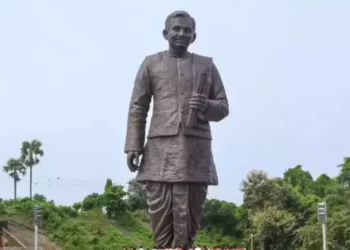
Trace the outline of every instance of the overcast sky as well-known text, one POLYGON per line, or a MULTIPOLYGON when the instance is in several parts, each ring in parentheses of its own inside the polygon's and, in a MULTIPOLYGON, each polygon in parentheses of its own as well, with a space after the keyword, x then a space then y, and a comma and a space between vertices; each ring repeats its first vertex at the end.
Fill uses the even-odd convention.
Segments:
MULTIPOLYGON (((272 176, 282 176, 287 168, 300 164, 316 178, 322 172, 334 177, 338 172, 337 166, 350 151, 350 1, 302 0, 250 1, 244 0, 210 1, 116 1, 56 0, 28 1, 4 0, 0 2, 0 165, 3 166, 10 157, 18 157, 22 141, 36 139, 43 141, 45 156, 42 161, 33 171, 33 192, 43 194, 61 204, 71 204, 94 192, 102 192, 106 178, 112 178, 115 183, 124 184, 134 175, 129 173, 123 151, 129 101, 137 69, 145 56, 166 49, 167 45, 161 34, 166 16, 172 11, 180 9, 188 11, 197 21, 198 38, 190 50, 203 55, 212 56, 223 78, 230 104, 230 116, 223 121, 213 125, 213 149, 219 177, 220 186, 209 189, 210 197, 241 203, 240 184, 250 170, 257 169, 266 171, 272 176)), ((6 174, 0 172, 0 198, 13 198, 13 182, 6 174)), ((17 194, 22 197, 29 195, 29 176, 25 176, 19 185, 17 194)))

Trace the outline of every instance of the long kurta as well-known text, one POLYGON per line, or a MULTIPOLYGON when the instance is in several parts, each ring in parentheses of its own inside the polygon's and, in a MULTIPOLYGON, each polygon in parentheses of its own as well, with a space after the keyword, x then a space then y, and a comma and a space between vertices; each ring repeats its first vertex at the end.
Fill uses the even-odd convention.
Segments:
POLYGON ((136 79, 129 110, 128 129, 125 148, 125 152, 136 151, 143 153, 142 159, 136 180, 142 182, 161 182, 176 183, 180 182, 199 183, 205 183, 209 185, 218 185, 218 179, 211 149, 211 140, 210 121, 219 121, 228 115, 228 104, 224 87, 217 69, 210 58, 189 53, 185 58, 177 58, 171 56, 165 51, 146 57, 139 69, 136 79), (206 85, 208 100, 208 108, 206 112, 198 115, 196 126, 192 128, 186 127, 186 122, 189 111, 189 101, 196 79, 200 72, 205 72, 209 76, 206 85), (147 142, 144 147, 146 119, 152 97, 153 97, 153 113, 147 142))

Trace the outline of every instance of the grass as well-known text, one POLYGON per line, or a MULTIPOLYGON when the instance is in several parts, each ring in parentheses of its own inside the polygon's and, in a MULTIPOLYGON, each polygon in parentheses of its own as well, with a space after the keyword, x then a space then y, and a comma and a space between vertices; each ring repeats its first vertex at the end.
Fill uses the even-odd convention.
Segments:
MULTIPOLYGON (((152 232, 149 223, 148 215, 143 211, 138 211, 134 213, 126 213, 117 217, 114 221, 110 219, 99 211, 92 211, 82 212, 67 216, 66 213, 67 208, 54 207, 53 205, 43 206, 43 216, 45 219, 43 223, 42 232, 49 236, 49 239, 67 250, 83 249, 88 250, 99 250, 120 249, 123 247, 138 247, 142 245, 145 248, 153 248, 152 232)), ((18 205, 6 207, 5 212, 0 213, 0 217, 19 223, 24 227, 32 228, 32 212, 23 213, 23 208, 27 209, 25 203, 22 208, 18 205)), ((217 234, 212 234, 202 231, 199 234, 197 244, 211 246, 222 244, 227 241, 232 240, 217 234)), ((21 234, 16 236, 21 240, 21 234)))

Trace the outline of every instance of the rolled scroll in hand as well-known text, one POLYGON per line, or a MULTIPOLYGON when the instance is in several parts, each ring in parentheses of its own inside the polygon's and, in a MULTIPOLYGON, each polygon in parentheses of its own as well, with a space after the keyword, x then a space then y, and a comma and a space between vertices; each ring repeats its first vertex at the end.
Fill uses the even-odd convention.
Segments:
MULTIPOLYGON (((199 77, 195 87, 195 92, 201 94, 205 94, 205 85, 207 74, 202 72, 202 73, 199 74, 199 77)), ((192 128, 195 126, 196 120, 198 113, 197 115, 197 111, 191 108, 188 117, 186 126, 192 128)))

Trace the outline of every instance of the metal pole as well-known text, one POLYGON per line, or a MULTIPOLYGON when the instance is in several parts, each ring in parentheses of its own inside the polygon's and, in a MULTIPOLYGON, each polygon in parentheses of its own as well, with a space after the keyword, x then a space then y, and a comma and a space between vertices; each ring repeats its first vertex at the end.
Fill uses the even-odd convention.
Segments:
POLYGON ((327 250, 327 245, 326 230, 326 223, 322 223, 322 227, 323 239, 323 250, 327 250))
POLYGON ((34 246, 34 250, 38 250, 38 226, 36 222, 35 225, 35 231, 34 246))
POLYGON ((251 234, 251 250, 253 250, 253 234, 251 234))

